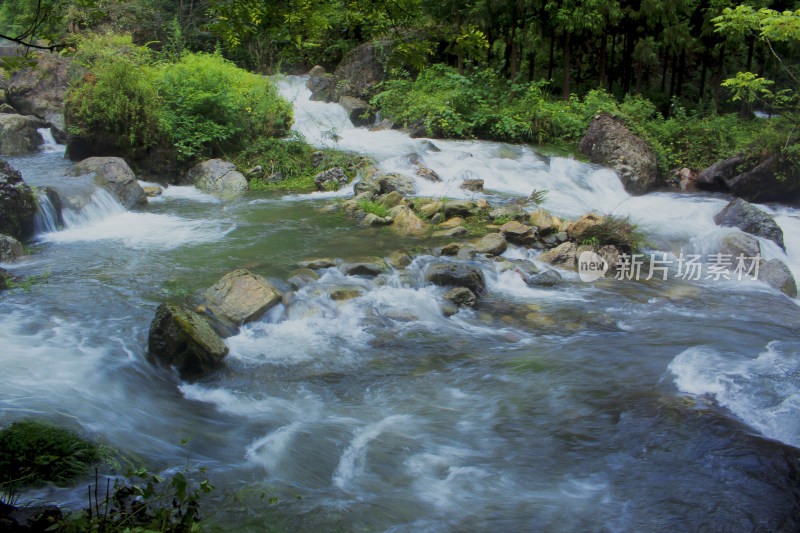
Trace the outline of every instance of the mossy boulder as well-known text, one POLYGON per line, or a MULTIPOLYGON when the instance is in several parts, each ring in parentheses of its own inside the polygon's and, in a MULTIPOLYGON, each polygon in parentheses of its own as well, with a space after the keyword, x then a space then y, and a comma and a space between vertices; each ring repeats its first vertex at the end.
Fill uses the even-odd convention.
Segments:
POLYGON ((102 187, 116 198, 125 208, 129 209, 147 204, 147 195, 137 180, 135 175, 124 159, 117 157, 90 157, 74 165, 70 170, 71 175, 78 176, 89 174, 93 174, 95 183, 102 187))
POLYGON ((249 185, 246 178, 237 169, 236 164, 219 159, 212 159, 200 163, 192 167, 187 173, 184 179, 184 183, 193 185, 202 191, 212 194, 224 195, 237 194, 249 189, 249 185))
POLYGON ((0 233, 19 239, 25 238, 33 234, 34 228, 34 218, 37 211, 37 203, 35 195, 31 188, 24 182, 20 173, 14 169, 4 160, 0 160, 0 233))
POLYGON ((12 262, 23 255, 24 255, 24 251, 20 242, 12 237, 0 234, 0 262, 12 262))
POLYGON ((200 377, 214 370, 228 353, 228 348, 203 317, 193 312, 174 305, 165 303, 159 306, 149 332, 148 350, 151 356, 163 364, 177 369, 183 379, 190 379, 200 377))
POLYGON ((41 136, 37 130, 45 126, 45 123, 33 116, 25 116, 14 114, 0 114, 0 154, 8 156, 19 155, 36 152, 43 141, 41 136))
POLYGON ((729 227, 736 227, 747 233, 769 239, 778 244, 781 248, 785 248, 783 232, 773 217, 741 198, 735 198, 724 209, 714 216, 714 222, 719 225, 729 227))

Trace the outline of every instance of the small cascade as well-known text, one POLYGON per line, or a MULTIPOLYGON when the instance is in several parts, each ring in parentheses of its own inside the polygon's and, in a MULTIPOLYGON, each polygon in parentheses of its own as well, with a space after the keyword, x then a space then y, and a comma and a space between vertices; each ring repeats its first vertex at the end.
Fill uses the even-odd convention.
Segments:
POLYGON ((69 209, 64 209, 62 215, 65 227, 70 228, 97 223, 112 216, 125 212, 124 207, 109 193, 101 188, 92 193, 91 202, 84 207, 79 212, 69 209))
POLYGON ((38 208, 34 220, 34 230, 36 234, 47 233, 59 230, 60 222, 60 216, 58 210, 52 202, 47 194, 40 194, 38 198, 38 208))
POLYGON ((40 135, 43 141, 43 143, 40 147, 41 150, 45 152, 65 152, 67 146, 58 144, 54 137, 50 128, 40 128, 36 130, 40 135))

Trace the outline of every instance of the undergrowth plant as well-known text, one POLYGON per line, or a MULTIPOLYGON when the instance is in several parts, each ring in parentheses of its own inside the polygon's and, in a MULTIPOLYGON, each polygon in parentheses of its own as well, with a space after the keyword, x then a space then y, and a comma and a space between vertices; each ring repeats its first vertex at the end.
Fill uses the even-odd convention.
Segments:
POLYGON ((604 216, 600 223, 589 227, 582 233, 583 244, 591 245, 596 247, 608 245, 612 245, 627 253, 634 253, 640 251, 648 245, 646 234, 635 224, 631 220, 629 216, 620 216, 608 214, 604 216))

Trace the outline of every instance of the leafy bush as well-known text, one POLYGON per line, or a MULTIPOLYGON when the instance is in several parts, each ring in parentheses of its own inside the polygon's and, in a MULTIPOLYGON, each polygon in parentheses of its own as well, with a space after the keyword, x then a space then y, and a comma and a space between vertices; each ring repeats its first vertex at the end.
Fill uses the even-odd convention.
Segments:
POLYGON ((641 231, 637 225, 631 222, 630 217, 624 217, 612 215, 605 215, 601 223, 589 227, 582 233, 583 243, 595 246, 599 246, 612 245, 627 253, 633 253, 638 251, 647 246, 647 239, 646 234, 641 231))
POLYGON ((48 423, 28 419, 17 421, 0 431, 0 486, 7 488, 46 481, 62 484, 72 478, 85 472, 89 465, 101 458, 98 447, 70 430, 60 428, 48 423))

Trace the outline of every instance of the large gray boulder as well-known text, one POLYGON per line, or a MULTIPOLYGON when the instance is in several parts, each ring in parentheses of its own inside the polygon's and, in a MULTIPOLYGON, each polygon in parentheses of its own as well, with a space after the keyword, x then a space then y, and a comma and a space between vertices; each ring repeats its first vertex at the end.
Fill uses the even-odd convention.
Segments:
POLYGON ((32 116, 25 116, 14 114, 0 114, 0 154, 9 156, 18 155, 36 152, 39 146, 43 144, 42 136, 36 130, 45 126, 45 123, 32 116))
POLYGON ((403 195, 413 195, 415 192, 414 179, 409 177, 394 173, 381 173, 374 171, 365 171, 360 181, 353 187, 356 195, 367 193, 375 195, 380 195, 396 191, 403 195))
POLYGON ((203 304, 210 315, 238 326, 261 318, 267 311, 282 301, 282 294, 267 280, 261 276, 253 274, 245 269, 238 269, 227 274, 217 281, 213 286, 202 293, 203 304))
POLYGON ((777 259, 761 263, 759 267, 758 279, 764 282, 792 298, 796 298, 798 293, 796 282, 790 269, 784 263, 777 259))
POLYGON ((24 255, 24 251, 20 242, 14 238, 9 236, 0 234, 0 263, 9 263, 24 255))
POLYGON ((90 157, 74 165, 70 170, 71 175, 78 176, 94 173, 94 182, 102 187, 115 197, 127 210, 147 203, 147 196, 133 172, 123 158, 115 157, 90 157))
POLYGON ((729 159, 721 161, 702 171, 697 177, 695 182, 699 189, 727 191, 736 196, 751 202, 790 202, 800 197, 800 184, 798 180, 797 170, 782 163, 772 157, 761 160, 748 158, 740 154, 729 159), (788 173, 789 177, 780 177, 788 173))
POLYGON ((200 377, 215 369, 229 352, 228 348, 212 329, 205 319, 194 312, 169 304, 161 304, 158 308, 149 330, 148 349, 151 356, 163 364, 176 368, 183 379, 188 379, 200 377))
POLYGON ((342 96, 350 96, 367 101, 370 92, 373 87, 384 79, 386 71, 385 67, 390 49, 390 40, 377 40, 365 43, 348 52, 341 61, 335 70, 331 82, 331 96, 334 101, 339 101, 342 96))
POLYGON ((714 216, 714 222, 719 225, 729 227, 736 227, 747 233, 772 240, 785 250, 783 233, 773 217, 741 198, 735 198, 724 209, 714 216))
POLYGON ((35 195, 31 189, 23 180, 19 171, 15 170, 5 160, 0 160, 0 233, 21 239, 32 235, 34 230, 34 218, 37 211, 37 203, 35 195))
POLYGON ((631 194, 643 194, 655 188, 659 181, 659 175, 657 162, 655 154, 645 140, 631 133, 622 121, 603 113, 593 119, 585 136, 581 139, 578 150, 582 154, 586 155, 592 162, 610 167, 618 174, 626 190, 631 194))
POLYGON ((374 122, 375 116, 368 103, 361 99, 351 96, 342 96, 339 100, 339 104, 346 110, 350 119, 354 126, 369 126, 374 122))
POLYGON ((306 83, 306 87, 312 92, 311 100, 316 101, 330 101, 331 99, 332 76, 325 71, 324 67, 318 65, 309 70, 309 78, 306 83))
POLYGON ((439 286, 450 287, 465 287, 469 289, 478 296, 485 290, 485 278, 483 272, 477 265, 461 262, 438 262, 430 265, 426 268, 425 275, 425 281, 439 286))
POLYGON ((185 183, 193 185, 203 192, 221 195, 235 194, 249 189, 249 185, 244 175, 239 172, 233 163, 218 159, 212 159, 200 163, 192 167, 187 173, 184 179, 185 183))
POLYGON ((37 55, 37 65, 33 68, 26 68, 17 70, 10 74, 10 78, 0 77, 0 87, 5 88, 7 102, 20 113, 26 115, 33 115, 44 120, 49 113, 63 113, 63 107, 64 97, 69 88, 70 76, 69 69, 71 60, 57 53, 41 52, 37 55))

